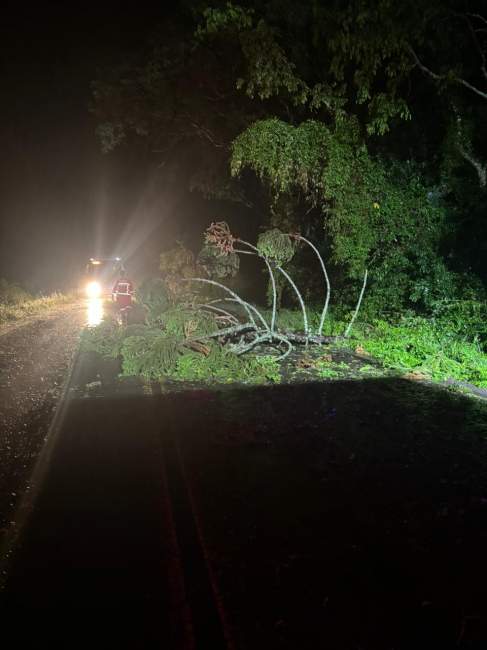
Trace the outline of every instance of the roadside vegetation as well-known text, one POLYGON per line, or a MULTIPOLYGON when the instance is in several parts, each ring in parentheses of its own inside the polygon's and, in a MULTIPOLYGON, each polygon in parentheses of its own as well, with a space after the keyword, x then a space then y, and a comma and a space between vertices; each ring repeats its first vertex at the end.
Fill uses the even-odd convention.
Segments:
POLYGON ((57 293, 53 293, 46 296, 34 296, 17 284, 9 282, 7 280, 0 278, 0 325, 19 320, 45 312, 64 304, 72 302, 74 296, 67 294, 57 293))
MULTIPOLYGON (((278 382, 283 378, 300 380, 304 374, 323 379, 373 377, 392 371, 411 378, 447 382, 464 382, 487 389, 487 304, 479 300, 445 300, 436 302, 428 316, 413 312, 390 314, 387 319, 370 316, 357 317, 365 286, 365 281, 357 304, 329 306, 330 285, 326 283, 325 308, 308 308, 291 276, 285 274, 300 308, 277 308, 277 290, 270 292, 270 308, 261 308, 248 302, 223 283, 225 279, 231 285, 239 269, 239 251, 236 237, 230 242, 227 224, 212 224, 206 232, 204 247, 197 258, 181 245, 161 255, 161 277, 148 280, 137 291, 137 303, 131 315, 132 324, 121 325, 113 316, 97 327, 84 331, 83 350, 121 360, 121 376, 141 376, 151 380, 170 380, 206 383, 255 383, 278 382), (225 232, 224 243, 215 233, 225 232), (354 365, 357 357, 363 359, 359 367, 354 365), (342 358, 346 349, 349 358, 342 358)), ((255 248, 255 255, 265 266, 275 285, 275 273, 295 255, 289 239, 274 230, 262 235, 255 248)))
MULTIPOLYGON (((476 330, 471 330, 470 335, 455 330, 449 322, 437 322, 433 319, 413 317, 401 319, 398 323, 392 324, 380 319, 354 336, 354 340, 358 348, 380 361, 387 367, 409 373, 414 373, 417 378, 425 378, 443 382, 451 380, 469 383, 480 388, 487 389, 487 358, 485 342, 483 344, 476 330)), ((479 326, 485 329, 485 321, 479 326)))
MULTIPOLYGON (((374 318, 358 321, 348 339, 342 337, 348 322, 342 317, 332 313, 324 325, 323 334, 338 337, 332 347, 343 347, 363 357, 370 357, 374 362, 380 362, 384 369, 390 369, 417 379, 429 379, 440 382, 452 380, 469 383, 480 388, 487 389, 487 304, 482 301, 457 301, 438 303, 434 315, 427 317, 411 313, 386 320, 374 318)), ((278 324, 285 329, 298 331, 302 317, 299 311, 286 309, 279 313, 278 324)), ((327 364, 320 360, 315 366, 321 376, 345 376, 348 369, 327 364)), ((319 321, 320 311, 314 308, 309 315, 310 323, 315 324, 319 321)), ((375 365, 368 374, 377 374, 378 370, 375 365)), ((367 375, 367 366, 361 372, 367 375)))
POLYGON ((156 327, 146 324, 122 326, 113 318, 109 318, 101 325, 84 331, 82 337, 82 351, 97 354, 104 358, 117 358, 121 361, 120 376, 140 376, 147 380, 160 381, 169 380, 202 383, 229 383, 233 382, 256 384, 280 381, 280 369, 278 361, 271 355, 253 355, 242 358, 226 350, 216 342, 194 347, 184 331, 184 322, 190 323, 194 334, 204 331, 209 322, 206 318, 204 323, 195 319, 194 314, 186 321, 174 322, 169 315, 166 327, 156 327), (179 329, 179 322, 183 327, 179 329))
MULTIPOLYGON (((245 377, 244 364, 270 349, 275 365, 305 345, 328 343, 370 356, 392 370, 439 381, 455 380, 486 388, 486 219, 487 203, 485 93, 478 80, 485 79, 485 12, 482 3, 475 0, 467 13, 461 13, 455 0, 434 0, 426 13, 415 0, 406 0, 400 12, 389 1, 359 0, 343 4, 306 0, 300 3, 259 2, 200 6, 183 26, 171 25, 172 42, 154 33, 150 46, 130 64, 105 70, 94 83, 93 105, 101 147, 106 153, 123 146, 150 146, 161 153, 161 174, 173 179, 185 170, 188 187, 214 206, 215 221, 206 232, 202 250, 196 255, 183 244, 163 253, 157 279, 168 302, 158 321, 142 290, 139 300, 145 311, 145 334, 122 345, 123 372, 150 375, 180 373, 218 375, 212 368, 237 364, 228 375, 245 377), (250 304, 229 293, 237 290, 240 262, 254 254, 266 273, 250 304), (176 335, 170 325, 177 310, 187 315, 182 332, 176 335), (204 321, 191 333, 194 312, 208 314, 204 321), (168 353, 169 334, 178 340, 178 353, 168 353), (252 223, 252 244, 238 236, 252 223), (193 93, 181 79, 200 79, 193 93), (268 305, 253 311, 266 292, 268 305), (215 326, 226 331, 214 337, 215 326), (197 277, 198 289, 189 280, 197 277)), ((323 379, 338 376, 346 369, 327 364, 326 354, 310 362, 305 351, 302 366, 312 367, 323 379)), ((364 374, 377 372, 371 362, 364 374)))

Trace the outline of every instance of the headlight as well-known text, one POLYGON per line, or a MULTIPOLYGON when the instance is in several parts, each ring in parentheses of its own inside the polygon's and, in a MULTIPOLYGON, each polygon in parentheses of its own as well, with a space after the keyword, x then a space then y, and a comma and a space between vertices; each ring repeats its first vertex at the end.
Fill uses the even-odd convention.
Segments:
POLYGON ((86 293, 89 299, 90 298, 99 298, 102 292, 102 288, 99 282, 93 281, 86 286, 86 293))

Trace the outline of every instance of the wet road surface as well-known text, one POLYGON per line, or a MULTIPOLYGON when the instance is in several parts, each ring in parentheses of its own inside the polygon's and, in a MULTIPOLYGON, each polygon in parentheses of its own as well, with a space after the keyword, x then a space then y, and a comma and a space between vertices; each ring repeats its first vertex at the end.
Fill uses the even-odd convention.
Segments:
POLYGON ((87 309, 84 301, 63 306, 36 318, 31 317, 25 322, 14 323, 0 332, 0 539, 8 530, 21 494, 28 488, 28 478, 42 446, 68 374, 73 357, 78 346, 79 334, 87 319, 87 309))
MULTIPOLYGON (((174 442, 174 425, 170 418, 161 417, 161 404, 154 398, 141 395, 90 399, 77 396, 74 388, 75 396, 69 397, 51 434, 52 438, 41 454, 35 474, 38 492, 24 508, 29 511, 26 525, 16 542, 14 560, 9 562, 9 578, 0 598, 0 610, 8 623, 1 632, 12 642, 30 644, 39 638, 37 630, 42 629, 41 640, 51 648, 105 647, 142 648, 161 647, 181 650, 206 647, 218 650, 228 647, 185 485, 179 469, 174 442), (54 615, 56 624, 45 627, 54 615)), ((72 382, 76 386, 89 364, 85 356, 74 367, 72 382)))

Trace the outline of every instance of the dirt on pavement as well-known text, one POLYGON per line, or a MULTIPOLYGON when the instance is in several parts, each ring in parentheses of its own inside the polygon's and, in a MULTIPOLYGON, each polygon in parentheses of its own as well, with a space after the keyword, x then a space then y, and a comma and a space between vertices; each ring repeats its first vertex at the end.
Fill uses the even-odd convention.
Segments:
POLYGON ((65 380, 78 344, 80 332, 86 321, 86 308, 84 303, 78 302, 66 305, 36 318, 30 318, 0 329, 0 539, 9 528, 20 495, 29 489, 28 480, 34 464, 41 448, 60 397, 65 380))

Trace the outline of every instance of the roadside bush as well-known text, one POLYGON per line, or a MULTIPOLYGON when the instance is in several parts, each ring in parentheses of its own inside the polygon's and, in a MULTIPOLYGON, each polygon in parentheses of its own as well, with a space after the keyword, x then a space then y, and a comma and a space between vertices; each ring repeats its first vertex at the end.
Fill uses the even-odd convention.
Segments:
POLYGON ((487 352, 487 302, 475 300, 457 300, 453 301, 445 301, 437 303, 434 310, 434 315, 436 323, 446 334, 460 339, 463 341, 478 343, 484 352, 487 352))
POLYGON ((44 313, 60 306, 75 301, 75 296, 68 294, 53 293, 52 295, 32 298, 29 293, 27 299, 22 298, 19 302, 3 302, 0 298, 0 324, 14 321, 44 313))

